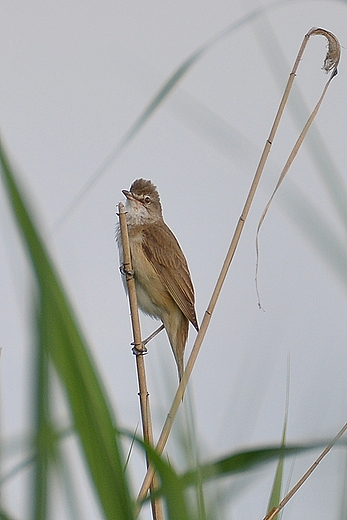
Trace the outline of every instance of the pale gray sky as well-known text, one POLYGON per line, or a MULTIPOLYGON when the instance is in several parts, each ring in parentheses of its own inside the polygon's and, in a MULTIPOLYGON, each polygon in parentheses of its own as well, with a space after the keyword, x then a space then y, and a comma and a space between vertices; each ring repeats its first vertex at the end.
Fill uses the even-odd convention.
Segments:
MULTIPOLYGON (((47 2, 14 0, 2 3, 0 10, 0 71, 0 121, 2 138, 42 225, 122 425, 134 430, 138 421, 138 402, 128 307, 118 269, 118 255, 114 239, 116 204, 124 198, 121 193, 136 177, 150 178, 159 188, 166 221, 176 235, 188 259, 196 291, 198 318, 202 319, 290 71, 306 31, 317 25, 335 33, 343 47, 347 47, 347 2, 334 0, 285 2, 221 40, 190 70, 170 97, 117 159, 112 163, 59 228, 56 224, 79 192, 99 168, 168 77, 198 47, 260 4, 234 1, 185 2, 133 1, 47 2)), ((259 284, 264 312, 258 309, 254 282, 255 262, 255 234, 258 221, 298 133, 297 119, 306 120, 298 100, 286 114, 275 140, 268 164, 193 375, 191 385, 198 433, 205 457, 211 458, 244 447, 280 442, 284 414, 288 359, 290 355, 290 396, 288 442, 332 437, 347 419, 346 218, 343 214, 346 195, 347 65, 343 51, 338 76, 333 80, 310 136, 311 147, 303 146, 268 214, 260 234, 259 284), (307 200, 318 211, 321 222, 308 211, 307 200), (341 245, 342 261, 338 258, 332 232, 341 245), (342 209, 338 212, 334 201, 342 200, 342 209)), ((28 431, 30 408, 28 398, 31 339, 29 329, 30 278, 28 268, 1 188, 0 280, 1 294, 1 427, 6 439, 28 431)), ((286 518, 338 518, 344 460, 336 449, 288 507, 286 518)), ((156 434, 160 429, 176 385, 176 367, 164 332, 152 344, 146 360, 156 434)), ((321 69, 327 45, 323 37, 312 38, 295 80, 309 109, 314 107, 327 77, 321 69)), ((274 472, 272 468, 260 475, 231 503, 226 519, 263 518, 274 472)), ((5 507, 18 518, 26 518, 25 476, 4 487, 2 495, 5 507)), ((292 485, 313 460, 313 455, 295 460, 292 485)), ((81 502, 82 517, 87 520, 99 518, 96 508, 81 502)), ((55 518, 69 518, 58 491, 55 518)), ((143 335, 152 331, 157 323, 142 317, 143 335)), ((188 353, 195 333, 191 329, 188 353)), ((141 468, 134 481, 141 483, 141 468)))

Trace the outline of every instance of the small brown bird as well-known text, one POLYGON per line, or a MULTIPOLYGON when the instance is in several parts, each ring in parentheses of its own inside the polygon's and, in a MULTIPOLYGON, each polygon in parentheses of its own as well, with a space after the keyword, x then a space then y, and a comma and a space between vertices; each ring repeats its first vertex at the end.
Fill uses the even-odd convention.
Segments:
MULTIPOLYGON (((194 290, 186 259, 176 238, 163 219, 160 198, 155 185, 150 180, 136 179, 128 190, 122 190, 126 198, 126 215, 133 269, 134 273, 138 305, 144 313, 162 321, 166 330, 178 368, 180 380, 184 369, 183 357, 188 334, 189 320, 198 332, 199 330, 194 306, 195 302, 194 290)), ((121 265, 123 262, 123 253, 119 230, 117 236, 121 265)))

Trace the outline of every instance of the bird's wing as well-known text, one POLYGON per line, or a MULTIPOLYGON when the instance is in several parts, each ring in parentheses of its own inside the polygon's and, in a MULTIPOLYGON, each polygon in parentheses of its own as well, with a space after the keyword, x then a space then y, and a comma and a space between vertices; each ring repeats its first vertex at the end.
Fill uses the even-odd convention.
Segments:
POLYGON ((164 222, 162 226, 154 225, 146 226, 143 230, 143 237, 142 246, 145 255, 159 276, 171 296, 182 312, 198 331, 198 325, 194 305, 195 302, 194 291, 187 263, 184 255, 176 238, 164 222))

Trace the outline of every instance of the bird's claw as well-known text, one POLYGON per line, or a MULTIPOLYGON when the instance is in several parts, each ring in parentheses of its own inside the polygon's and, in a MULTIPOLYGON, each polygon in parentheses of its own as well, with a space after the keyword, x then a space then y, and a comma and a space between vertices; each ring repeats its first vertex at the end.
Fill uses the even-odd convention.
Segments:
POLYGON ((142 343, 139 344, 131 343, 132 346, 133 344, 132 353, 137 356, 142 355, 144 355, 148 353, 148 351, 144 344, 142 343))
POLYGON ((134 274, 134 270, 126 268, 126 264, 122 264, 119 268, 121 274, 124 275, 129 276, 133 276, 134 274))

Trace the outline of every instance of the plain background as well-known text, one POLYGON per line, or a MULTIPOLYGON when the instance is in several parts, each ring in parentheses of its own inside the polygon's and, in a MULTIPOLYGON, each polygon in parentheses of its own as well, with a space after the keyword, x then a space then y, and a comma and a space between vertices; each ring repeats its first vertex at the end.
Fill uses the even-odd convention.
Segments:
MULTIPOLYGON (((347 5, 345 1, 303 1, 278 3, 228 35, 203 56, 115 161, 107 161, 119 142, 170 75, 198 47, 260 5, 255 1, 92 1, 13 1, 0 4, 0 112, 1 136, 54 257, 122 425, 134 431, 139 421, 138 402, 128 307, 120 277, 114 234, 117 203, 124 199, 121 193, 137 177, 149 178, 159 187, 165 218, 186 253, 195 286, 199 321, 203 317, 290 71, 303 38, 312 26, 324 27, 338 36, 342 47, 347 47, 347 5), (63 221, 63 215, 94 174, 97 180, 63 221)), ((259 286, 263 310, 258 309, 255 287, 255 235, 259 218, 308 113, 294 92, 276 139, 233 263, 193 373, 190 388, 202 461, 242 448, 280 442, 285 411, 286 391, 289 376, 288 443, 333 437, 347 419, 346 279, 346 173, 347 67, 343 49, 340 66, 308 138, 274 200, 260 233, 259 286)), ((31 319, 32 283, 29 270, 3 191, 1 191, 0 279, 1 407, 2 436, 7 443, 23 440, 30 430, 31 319)), ((339 518, 343 500, 344 452, 336 448, 288 507, 285 518, 339 518)), ((160 430, 177 383, 176 367, 164 332, 151 345, 146 361, 156 436, 160 430)), ((274 473, 273 468, 221 486, 232 501, 218 518, 263 518, 274 473)), ((308 110, 315 106, 327 77, 321 69, 327 48, 324 37, 311 38, 295 81, 308 110)), ((29 470, 25 470, 3 487, 3 505, 17 518, 27 518, 29 470)), ((76 462, 81 519, 100 518, 80 465, 76 462)), ((311 454, 286 465, 292 486, 315 458, 311 454)), ((57 484, 51 518, 69 518, 63 489, 57 484)), ((178 427, 168 447, 178 468, 185 463, 174 458, 182 427, 178 427)), ((142 482, 143 462, 134 460, 134 490, 142 482)), ((158 323, 142 316, 143 335, 150 333, 158 323)), ((24 456, 23 452, 5 459, 5 472, 24 456)), ((67 421, 61 396, 57 396, 62 424, 67 421)), ((73 441, 67 447, 73 461, 79 459, 73 441)), ((191 327, 188 353, 195 333, 191 327)))

